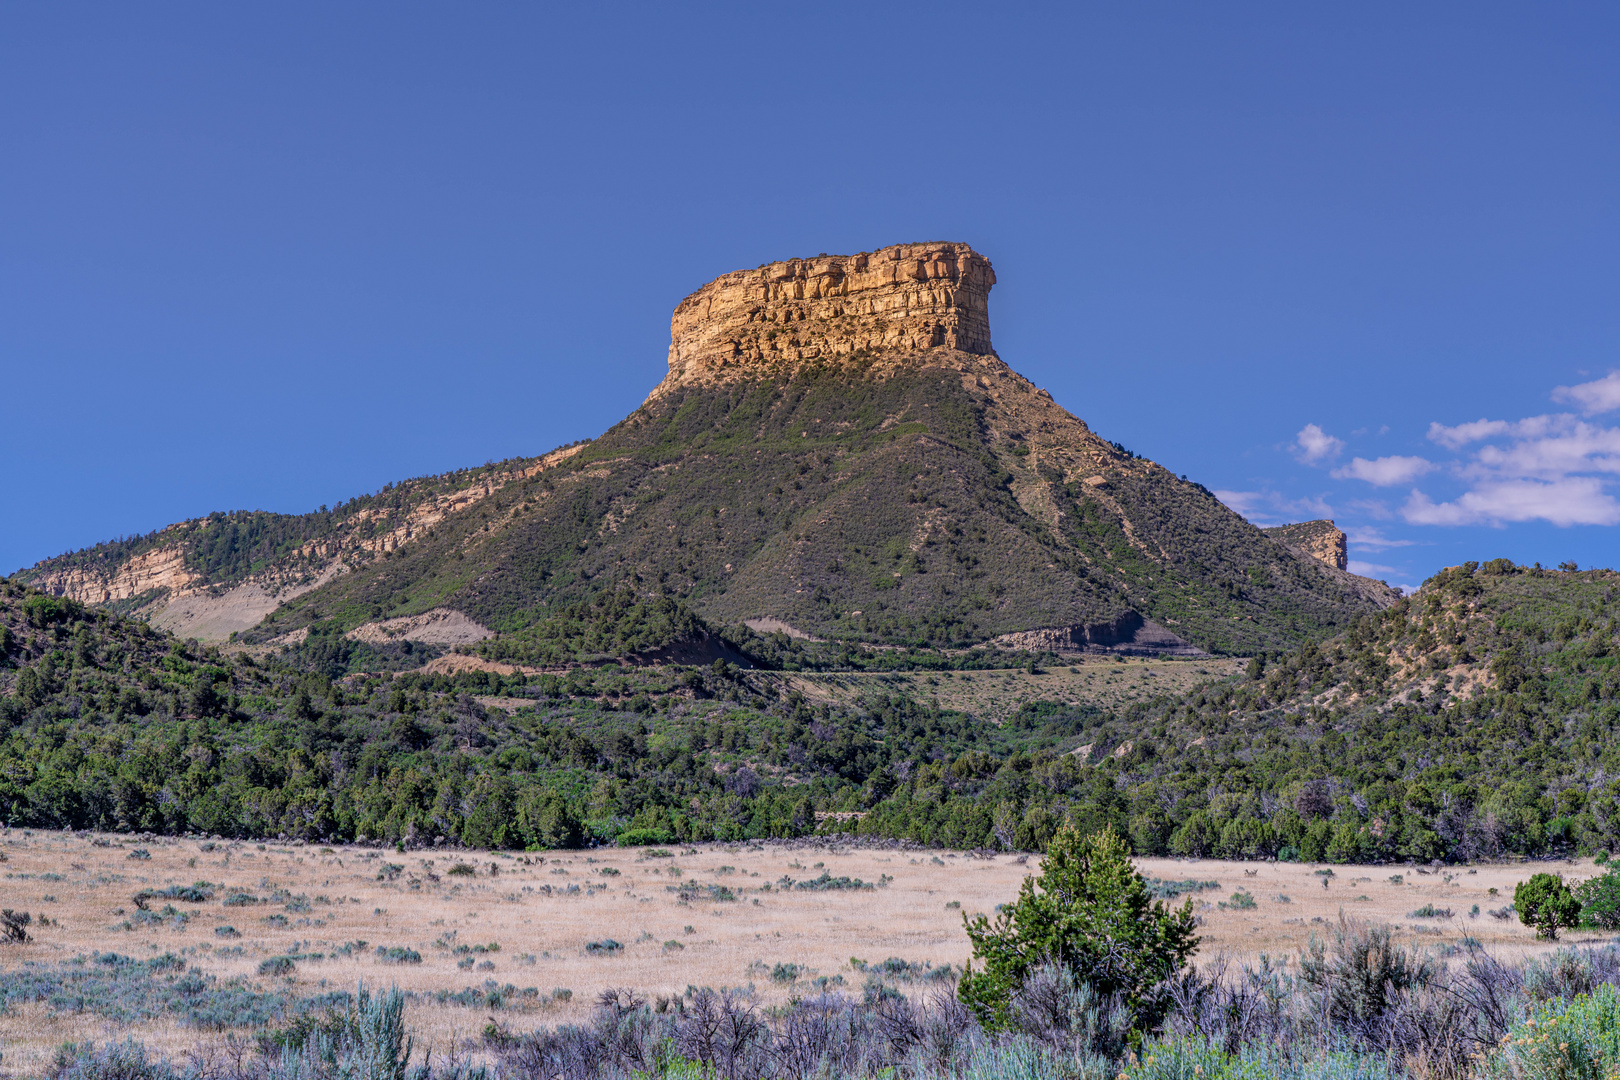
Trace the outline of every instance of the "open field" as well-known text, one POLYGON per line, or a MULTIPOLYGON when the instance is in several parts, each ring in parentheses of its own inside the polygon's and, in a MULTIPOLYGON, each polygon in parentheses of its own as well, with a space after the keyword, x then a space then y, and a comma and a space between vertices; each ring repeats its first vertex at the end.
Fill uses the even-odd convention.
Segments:
POLYGON ((1212 657, 1199 660, 1170 660, 1090 656, 1044 667, 1034 675, 1021 668, 950 672, 863 672, 771 674, 753 677, 778 680, 813 701, 843 704, 857 702, 877 690, 921 700, 936 699, 940 707, 999 722, 1015 714, 1022 705, 1037 701, 1051 701, 1112 711, 1163 694, 1181 694, 1199 682, 1240 672, 1247 661, 1212 657))
MULTIPOLYGON (((417 852, 8 830, 0 833, 0 906, 47 917, 28 944, 0 944, 0 986, 13 993, 25 978, 43 976, 60 1001, 10 1004, 0 1015, 0 1048, 8 1074, 30 1075, 62 1041, 136 1036, 169 1053, 228 1034, 186 1024, 213 1000, 245 1017, 250 993, 301 999, 353 988, 359 980, 414 991, 409 1018, 420 1039, 444 1050, 478 1034, 491 1017, 517 1031, 581 1018, 604 987, 632 987, 650 995, 678 993, 688 986, 754 986, 763 1004, 828 987, 858 991, 872 977, 914 994, 949 984, 931 973, 969 958, 960 913, 987 912, 1012 898, 1039 858, 838 846, 744 844, 514 855, 447 851, 417 852), (136 967, 108 955, 146 962, 171 954, 213 982, 186 983, 174 959, 136 967), (873 887, 798 888, 825 875, 873 887), (279 957, 292 957, 289 971, 275 973, 279 957), (175 887, 173 896, 134 897, 175 887), (610 938, 622 947, 590 950, 610 938), (207 896, 184 891, 202 881, 207 896)), ((1443 950, 1468 932, 1502 955, 1545 949, 1524 926, 1486 914, 1510 902, 1514 884, 1546 864, 1487 865, 1440 870, 1149 859, 1139 865, 1150 879, 1218 883, 1189 894, 1203 921, 1200 961, 1215 954, 1292 956, 1340 913, 1395 923, 1406 941, 1443 950), (1254 897, 1253 909, 1231 905, 1239 889, 1254 897), (1452 914, 1413 917, 1427 906, 1452 914)), ((1590 863, 1556 865, 1566 876, 1591 876, 1590 863)))

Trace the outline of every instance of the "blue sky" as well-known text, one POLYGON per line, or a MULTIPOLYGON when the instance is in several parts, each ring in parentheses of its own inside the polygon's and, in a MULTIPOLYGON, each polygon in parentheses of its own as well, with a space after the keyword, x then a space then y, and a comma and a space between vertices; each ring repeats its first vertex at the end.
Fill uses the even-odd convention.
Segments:
POLYGON ((967 240, 995 262, 992 332, 1000 355, 1102 434, 1201 482, 1261 523, 1330 515, 1352 535, 1352 558, 1369 573, 1405 585, 1468 558, 1612 565, 1620 467, 1620 146, 1616 8, 1596 5, 1110 5, 92 5, 0 6, 0 463, 0 568, 223 508, 305 511, 399 479, 551 448, 605 430, 662 377, 671 307, 714 275, 774 259, 929 239, 967 240))

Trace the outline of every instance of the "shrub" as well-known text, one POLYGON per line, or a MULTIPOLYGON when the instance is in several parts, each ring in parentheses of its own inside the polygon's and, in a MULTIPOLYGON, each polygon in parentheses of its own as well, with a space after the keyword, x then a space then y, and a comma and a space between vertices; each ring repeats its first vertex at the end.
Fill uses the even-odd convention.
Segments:
POLYGON ((1558 929, 1578 926, 1582 907, 1560 875, 1539 872, 1516 886, 1513 905, 1519 914, 1521 922, 1536 929, 1538 938, 1556 941, 1558 929))
POLYGON ((825 870, 818 878, 800 881, 792 884, 792 888, 802 891, 836 891, 849 890, 868 891, 878 887, 872 883, 864 882, 860 879, 843 876, 835 877, 825 870))
POLYGON ((21 943, 25 943, 31 940, 26 928, 33 922, 31 913, 25 912, 15 913, 10 909, 0 910, 0 940, 21 943))
POLYGON ((214 894, 207 882, 200 882, 192 886, 170 886, 160 890, 142 889, 131 898, 138 908, 145 909, 151 899, 174 900, 191 903, 202 903, 212 898, 214 894))
POLYGON ((624 946, 616 940, 609 938, 588 942, 585 947, 587 953, 594 954, 606 954, 621 951, 624 946))
POLYGON ((1377 1029, 1403 993, 1429 984, 1439 970, 1433 963, 1394 944, 1390 926, 1365 924, 1342 915, 1334 932, 1334 948, 1330 957, 1323 942, 1313 936, 1307 951, 1300 959, 1301 978, 1316 996, 1321 1013, 1338 1029, 1367 1034, 1377 1029))
POLYGON ((1017 901, 999 913, 993 924, 985 915, 963 920, 981 970, 967 968, 959 986, 959 997, 988 1028, 1005 1028, 1014 991, 1037 966, 1050 960, 1067 968, 1077 981, 1103 997, 1119 997, 1139 1027, 1156 1028, 1166 1004, 1160 984, 1184 966, 1197 945, 1190 899, 1177 911, 1152 898, 1143 877, 1132 868, 1125 843, 1111 828, 1086 838, 1072 825, 1065 825, 1052 840, 1038 879, 1025 877, 1017 901))
POLYGON ((1610 869, 1607 873, 1582 883, 1574 891, 1574 896, 1581 906, 1581 925, 1604 930, 1620 930, 1620 869, 1610 869))
POLYGON ((1187 893, 1195 893, 1219 888, 1219 882, 1189 879, 1176 881, 1152 878, 1147 880, 1146 884, 1150 894, 1157 899, 1172 899, 1187 893))
POLYGON ((262 976, 278 976, 291 975, 297 971, 295 960, 287 956, 270 957, 258 965, 258 974, 262 976))
POLYGON ((422 964, 422 955, 417 951, 408 947, 396 946, 388 947, 378 946, 374 952, 381 962, 393 964, 422 964))
POLYGON ((476 875, 476 869, 473 864, 464 862, 459 862, 452 865, 446 872, 449 876, 464 876, 471 877, 476 875))
POLYGON ((1240 890, 1233 893, 1228 901, 1220 902, 1219 906, 1224 909, 1243 910, 1253 910, 1258 906, 1253 894, 1245 890, 1240 890))
POLYGON ((1507 1037, 1489 1053, 1473 1074, 1483 1080, 1517 1080, 1521 1078, 1598 1078, 1612 1075, 1613 1062, 1620 1060, 1620 996, 1612 984, 1604 984, 1589 996, 1553 1000, 1507 1033, 1507 1037))
POLYGON ((1409 918, 1452 918, 1454 914, 1451 909, 1438 907, 1430 903, 1409 913, 1409 918))
POLYGON ((1192 1038, 1146 1045, 1130 1064, 1118 1074, 1119 1080, 1293 1080, 1385 1080, 1392 1075, 1387 1064, 1381 1057, 1342 1052, 1329 1053, 1323 1056, 1298 1058, 1265 1046, 1244 1046, 1233 1053, 1192 1038))
POLYGON ((1522 978, 1525 991, 1535 1000, 1544 1001, 1556 998, 1572 999, 1579 995, 1589 993, 1600 983, 1605 981, 1601 967, 1609 967, 1612 976, 1612 955, 1606 958, 1600 953, 1585 950, 1561 948, 1548 955, 1532 958, 1525 965, 1522 978))
POLYGON ((684 882, 680 885, 665 885, 666 891, 676 893, 679 900, 686 903, 703 900, 718 902, 736 902, 737 895, 728 887, 712 883, 706 884, 695 882, 684 882))

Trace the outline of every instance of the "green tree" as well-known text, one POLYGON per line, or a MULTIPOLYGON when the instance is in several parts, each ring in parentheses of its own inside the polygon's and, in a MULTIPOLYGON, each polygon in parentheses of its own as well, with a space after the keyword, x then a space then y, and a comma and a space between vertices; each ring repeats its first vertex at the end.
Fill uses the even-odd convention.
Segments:
POLYGON ((539 849, 580 847, 584 838, 583 825, 573 807, 558 792, 537 788, 531 788, 525 791, 519 803, 517 812, 519 824, 530 846, 539 849))
POLYGON ((1573 892, 1581 907, 1581 920, 1583 925, 1605 930, 1620 930, 1620 870, 1611 868, 1607 873, 1580 884, 1573 892))
POLYGON ((1538 938, 1556 941, 1558 928, 1575 927, 1579 922, 1582 907, 1560 875, 1539 872, 1515 887, 1514 906, 1523 924, 1536 928, 1538 938))
POLYGON ((1119 997, 1130 1010, 1137 1028, 1148 1031, 1159 1024, 1165 1005, 1161 984, 1184 965, 1197 946, 1190 900, 1177 910, 1151 898, 1143 878, 1131 865, 1126 842, 1110 828, 1086 837, 1071 825, 1065 825, 1053 838, 1038 879, 1026 876, 1017 900, 991 921, 982 915, 964 921, 980 971, 970 962, 959 987, 959 997, 991 1029, 1006 1027, 1012 996, 1030 972, 1048 961, 1063 966, 1099 994, 1119 997))

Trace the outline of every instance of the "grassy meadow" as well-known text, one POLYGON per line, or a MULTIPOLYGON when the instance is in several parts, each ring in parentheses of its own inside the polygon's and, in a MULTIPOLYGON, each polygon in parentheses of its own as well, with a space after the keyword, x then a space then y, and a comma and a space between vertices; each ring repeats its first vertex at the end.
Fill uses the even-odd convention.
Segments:
MULTIPOLYGON (((584 1020, 604 988, 632 988, 651 999, 697 986, 745 988, 765 1007, 832 988, 859 995, 873 982, 916 998, 950 987, 970 953, 961 914, 987 912, 1012 899, 1039 857, 814 844, 809 841, 513 854, 124 836, 11 829, 0 833, 0 906, 32 915, 29 943, 0 943, 0 1069, 19 1077, 38 1073, 61 1043, 136 1038, 172 1057, 203 1043, 225 1048, 303 1009, 317 1009, 360 982, 407 991, 407 1018, 420 1043, 477 1055, 485 1025, 495 1022, 515 1033, 584 1020)), ((1143 859, 1137 865, 1162 893, 1192 899, 1204 939, 1196 960, 1292 957, 1343 913, 1397 926, 1397 938, 1445 957, 1467 933, 1503 959, 1552 949, 1515 920, 1491 917, 1511 900, 1513 885, 1545 865, 1497 864, 1442 869, 1143 859)), ((1591 876, 1585 862, 1555 864, 1567 877, 1591 876)), ((1570 932, 1564 943, 1597 937, 1570 932)))

